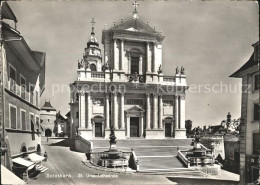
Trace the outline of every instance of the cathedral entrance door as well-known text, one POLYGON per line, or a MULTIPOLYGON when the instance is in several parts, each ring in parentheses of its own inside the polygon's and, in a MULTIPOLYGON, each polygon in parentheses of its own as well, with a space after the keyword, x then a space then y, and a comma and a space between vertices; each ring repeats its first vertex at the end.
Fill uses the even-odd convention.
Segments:
POLYGON ((102 123, 98 122, 96 122, 95 125, 95 137, 102 137, 102 123))
POLYGON ((139 117, 130 117, 130 137, 140 137, 139 134, 139 117))
POLYGON ((165 137, 171 137, 171 123, 165 123, 165 137))

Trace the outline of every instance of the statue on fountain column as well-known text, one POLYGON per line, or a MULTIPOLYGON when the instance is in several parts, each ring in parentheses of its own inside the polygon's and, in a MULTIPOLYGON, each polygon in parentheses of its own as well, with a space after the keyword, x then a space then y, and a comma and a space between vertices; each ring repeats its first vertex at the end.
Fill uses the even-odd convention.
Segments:
POLYGON ((110 141, 110 143, 113 142, 111 143, 116 143, 116 137, 114 132, 115 128, 111 128, 111 132, 109 137, 110 141))

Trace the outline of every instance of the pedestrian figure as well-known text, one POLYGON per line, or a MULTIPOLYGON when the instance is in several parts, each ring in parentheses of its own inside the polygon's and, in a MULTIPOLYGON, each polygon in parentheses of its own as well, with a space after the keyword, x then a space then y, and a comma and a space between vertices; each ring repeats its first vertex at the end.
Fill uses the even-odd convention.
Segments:
POLYGON ((47 154, 46 150, 44 154, 45 160, 46 162, 48 157, 47 154))
POLYGON ((48 138, 47 136, 47 143, 49 139, 48 138))

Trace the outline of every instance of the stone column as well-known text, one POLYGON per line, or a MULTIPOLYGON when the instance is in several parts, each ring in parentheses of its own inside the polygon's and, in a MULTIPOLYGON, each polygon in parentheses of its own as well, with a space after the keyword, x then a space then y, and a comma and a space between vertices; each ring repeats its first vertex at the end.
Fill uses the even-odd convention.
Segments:
POLYGON ((146 95, 146 129, 151 129, 151 124, 150 126, 151 118, 151 114, 150 110, 151 112, 150 107, 150 95, 148 92, 146 95))
POLYGON ((86 120, 86 112, 85 107, 86 105, 85 100, 86 102, 85 97, 85 92, 81 92, 80 94, 79 92, 79 128, 85 128, 86 120))
POLYGON ((179 129, 179 97, 177 94, 175 97, 175 128, 178 129, 179 129))
POLYGON ((109 124, 110 120, 109 109, 109 94, 106 94, 105 99, 105 112, 104 110, 105 116, 105 128, 106 130, 110 129, 110 125, 109 124))
POLYGON ((144 133, 143 129, 144 125, 143 127, 143 114, 140 118, 140 128, 141 126, 140 131, 140 137, 143 137, 143 131, 144 133))
POLYGON ((150 42, 147 41, 146 44, 146 64, 147 68, 146 71, 147 73, 151 72, 151 61, 149 55, 150 51, 149 53, 149 46, 150 42))
POLYGON ((118 129, 118 107, 117 96, 117 92, 113 92, 113 117, 112 122, 113 120, 114 125, 113 125, 115 129, 118 129))
POLYGON ((92 129, 91 117, 92 107, 92 103, 91 96, 90 92, 88 92, 86 93, 87 97, 87 121, 86 125, 87 129, 92 129))
POLYGON ((142 75, 142 55, 140 55, 139 60, 139 74, 142 75))
POLYGON ((181 95, 179 99, 180 109, 179 111, 181 112, 179 112, 180 118, 179 117, 180 122, 179 120, 180 124, 180 129, 185 129, 185 95, 181 95))
POLYGON ((153 129, 158 129, 158 108, 157 110, 158 105, 158 101, 157 94, 155 93, 153 93, 153 129))
POLYGON ((117 40, 118 39, 114 38, 114 70, 117 71, 118 69, 118 63, 119 65, 118 61, 118 57, 117 53, 118 55, 117 50, 117 40))
POLYGON ((163 129, 162 124, 162 118, 163 106, 162 97, 161 93, 158 97, 159 107, 159 119, 158 117, 159 121, 159 129, 163 129))
POLYGON ((120 114, 120 123, 121 121, 120 125, 120 129, 125 129, 124 114, 124 94, 125 93, 121 92, 121 99, 120 114))
POLYGON ((124 54, 124 41, 125 40, 121 39, 121 49, 120 47, 121 51, 120 54, 121 52, 120 65, 120 70, 123 70, 124 62, 123 64, 124 54))
POLYGON ((127 59, 128 57, 128 74, 131 74, 131 58, 129 54, 128 53, 127 59))
POLYGON ((153 73, 156 73, 156 42, 153 42, 153 68, 152 69, 153 73))
POLYGON ((128 115, 126 116, 127 120, 126 123, 127 121, 126 127, 127 125, 126 131, 127 129, 127 135, 128 139, 130 136, 130 116, 128 115))

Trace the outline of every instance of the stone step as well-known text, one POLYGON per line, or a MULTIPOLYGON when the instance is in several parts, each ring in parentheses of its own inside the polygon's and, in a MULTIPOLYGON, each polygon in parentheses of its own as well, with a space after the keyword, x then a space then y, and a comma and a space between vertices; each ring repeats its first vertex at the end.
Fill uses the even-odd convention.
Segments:
MULTIPOLYGON (((130 147, 128 148, 135 147, 141 147, 158 146, 176 146, 174 147, 183 146, 191 146, 192 140, 193 139, 126 139, 122 140, 117 140, 117 147, 130 147)), ((91 140, 89 141, 93 142, 93 146, 94 148, 99 147, 109 147, 109 140, 107 139, 102 139, 97 140, 91 140)))

